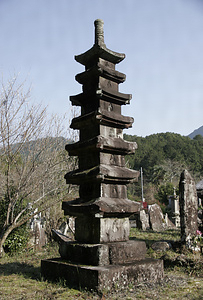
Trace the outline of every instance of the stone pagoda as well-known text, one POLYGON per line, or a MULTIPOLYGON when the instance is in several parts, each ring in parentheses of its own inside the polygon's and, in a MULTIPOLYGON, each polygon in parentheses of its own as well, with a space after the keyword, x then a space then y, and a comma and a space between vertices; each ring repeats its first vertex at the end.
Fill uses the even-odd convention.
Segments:
POLYGON ((70 156, 78 156, 78 169, 65 174, 66 183, 79 185, 79 198, 72 201, 64 201, 62 207, 65 215, 76 217, 75 222, 75 241, 70 243, 65 236, 58 233, 60 259, 42 260, 42 274, 44 278, 50 279, 65 278, 68 284, 80 287, 100 290, 105 289, 111 289, 115 286, 124 286, 132 282, 149 281, 156 281, 163 278, 163 261, 146 259, 146 246, 144 241, 129 240, 129 233, 130 229, 129 216, 140 210, 140 204, 127 198, 127 184, 137 180, 139 175, 138 171, 128 169, 125 165, 125 155, 134 153, 137 147, 136 143, 131 143, 123 140, 123 130, 132 126, 133 118, 121 115, 121 106, 129 103, 132 95, 120 93, 118 88, 120 83, 125 82, 125 75, 115 70, 115 65, 124 59, 126 55, 109 50, 104 43, 103 20, 95 20, 95 43, 91 49, 80 55, 75 56, 75 60, 85 66, 85 71, 76 75, 76 79, 82 86, 82 93, 69 98, 72 104, 81 107, 81 115, 72 120, 71 128, 79 130, 79 141, 73 144, 69 144, 65 147, 70 156))

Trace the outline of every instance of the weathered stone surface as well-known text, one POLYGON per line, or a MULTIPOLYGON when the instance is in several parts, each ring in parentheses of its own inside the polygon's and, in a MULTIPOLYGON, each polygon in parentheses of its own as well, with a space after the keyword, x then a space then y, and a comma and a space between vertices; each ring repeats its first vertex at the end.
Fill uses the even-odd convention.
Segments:
POLYGON ((100 165, 84 170, 77 169, 77 170, 69 172, 65 176, 67 183, 77 184, 83 182, 87 182, 92 181, 109 182, 107 181, 113 182, 113 181, 121 183, 129 183, 133 181, 138 177, 139 173, 139 172, 124 167, 105 165, 100 164, 100 165))
POLYGON ((84 216, 76 218, 75 227, 75 238, 78 242, 87 243, 103 243, 119 241, 127 241, 129 238, 129 234, 130 226, 128 218, 97 218, 84 216))
POLYGON ((85 265, 100 266, 109 265, 109 248, 107 244, 83 244, 76 242, 61 242, 59 245, 59 252, 61 256, 62 259, 65 259, 74 263, 85 265))
POLYGON ((176 192, 174 187, 174 194, 170 196, 169 197, 169 207, 171 211, 172 217, 171 216, 172 221, 176 227, 180 227, 180 214, 179 201, 179 197, 177 197, 176 192))
POLYGON ((137 241, 129 240, 130 241, 115 243, 111 243, 109 246, 109 258, 110 264, 116 265, 118 264, 122 264, 131 263, 134 261, 145 259, 146 253, 146 246, 145 242, 141 241, 137 241))
POLYGON ((168 242, 164 241, 159 241, 154 243, 153 243, 151 247, 153 250, 158 251, 166 251, 170 249, 171 247, 171 246, 168 242))
POLYGON ((193 179, 190 174, 187 170, 185 170, 181 173, 179 187, 180 195, 179 199, 180 209, 180 214, 181 236, 181 241, 185 243, 188 238, 191 238, 196 235, 197 227, 198 229, 197 218, 197 208, 198 210, 197 201, 197 196, 196 187, 193 179))
POLYGON ((175 229, 176 227, 176 226, 169 218, 167 212, 164 217, 166 225, 166 228, 169 229, 175 229))
POLYGON ((63 210, 65 215, 80 216, 86 215, 93 216, 98 215, 98 214, 104 217, 110 217, 116 215, 117 217, 121 217, 121 218, 129 216, 136 212, 140 210, 140 203, 128 200, 128 199, 109 198, 105 197, 101 197, 93 201, 84 202, 83 199, 79 198, 69 202, 64 201, 62 205, 63 210))
POLYGON ((164 216, 160 207, 158 204, 154 204, 149 206, 149 216, 150 226, 152 230, 157 231, 162 231, 166 228, 166 224, 165 221, 164 216))
POLYGON ((146 210, 141 209, 143 210, 141 210, 137 213, 135 215, 137 226, 137 228, 144 230, 144 231, 150 228, 149 219, 149 215, 144 211, 146 210))
POLYGON ((130 283, 136 283, 148 281, 149 282, 155 282, 159 281, 163 279, 163 261, 159 260, 151 259, 146 259, 137 261, 130 264, 115 265, 105 266, 82 266, 60 261, 60 259, 53 259, 49 260, 41 260, 41 272, 44 279, 49 280, 54 280, 65 279, 69 286, 72 286, 81 288, 96 289, 100 291, 105 290, 103 289, 110 290, 114 287, 121 288, 127 287, 130 283))
POLYGON ((131 263, 135 261, 144 259, 146 254, 146 246, 145 242, 141 241, 132 241, 111 243, 95 244, 84 244, 76 242, 68 242, 62 240, 59 245, 59 251, 62 258, 75 263, 82 264, 100 266, 115 264, 131 263))
MULTIPOLYGON (((108 137, 100 135, 97 136, 83 141, 76 142, 75 144, 67 144, 65 148, 69 153, 69 155, 76 156, 76 155, 80 155, 83 151, 87 151, 88 152, 91 148, 91 151, 97 151, 102 150, 111 151, 111 153, 119 155, 124 155, 133 154, 137 148, 137 144, 133 142, 128 142, 123 140, 119 137, 108 137)), ((113 129, 110 133, 112 134, 114 132, 113 129)))
POLYGON ((81 84, 83 84, 93 78, 101 76, 105 78, 108 78, 117 83, 123 83, 126 79, 126 75, 116 70, 108 65, 103 64, 103 59, 100 58, 99 57, 97 66, 94 66, 90 69, 86 70, 86 71, 76 75, 75 79, 81 84))

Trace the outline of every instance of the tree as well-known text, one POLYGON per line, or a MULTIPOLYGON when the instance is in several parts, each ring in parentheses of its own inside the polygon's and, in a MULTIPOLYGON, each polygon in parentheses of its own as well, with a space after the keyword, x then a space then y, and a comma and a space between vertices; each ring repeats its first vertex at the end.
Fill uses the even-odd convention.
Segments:
POLYGON ((165 176, 164 181, 167 182, 173 183, 174 185, 178 185, 180 179, 180 175, 183 169, 184 170, 186 168, 186 164, 184 163, 179 162, 181 161, 172 160, 169 158, 170 159, 166 159, 162 165, 162 166, 165 171, 165 176))
MULTIPOLYGON (((202 180, 203 172, 203 138, 201 135, 197 135, 194 139, 174 133, 166 132, 168 133, 159 133, 144 137, 146 138, 124 134, 124 138, 125 140, 137 143, 138 147, 134 155, 128 156, 126 158, 128 166, 133 169, 138 170, 142 167, 144 175, 144 196, 147 201, 152 203, 157 195, 160 187, 163 185, 165 189, 163 194, 163 188, 160 190, 159 195, 167 203, 166 195, 170 189, 165 184, 176 186, 178 185, 182 170, 188 169, 196 181, 202 180)), ((134 199, 141 196, 139 194, 140 190, 137 190, 137 185, 131 185, 128 189, 129 196, 134 199)))
POLYGON ((156 194, 156 198, 162 203, 166 205, 168 204, 168 197, 171 195, 173 195, 173 184, 169 182, 166 183, 161 185, 160 186, 158 190, 158 193, 156 194))
POLYGON ((2 91, 0 95, 0 199, 1 216, 0 225, 0 254, 3 254, 3 246, 9 234, 16 228, 27 222, 34 213, 37 207, 38 211, 44 211, 55 203, 60 201, 71 192, 71 186, 67 186, 63 178, 67 170, 74 168, 75 159, 67 154, 63 149, 67 139, 60 137, 64 134, 63 119, 56 116, 48 117, 46 110, 39 105, 31 105, 29 101, 30 95, 30 91, 24 93, 24 84, 18 84, 16 76, 14 79, 8 82, 6 86, 2 83, 2 91))

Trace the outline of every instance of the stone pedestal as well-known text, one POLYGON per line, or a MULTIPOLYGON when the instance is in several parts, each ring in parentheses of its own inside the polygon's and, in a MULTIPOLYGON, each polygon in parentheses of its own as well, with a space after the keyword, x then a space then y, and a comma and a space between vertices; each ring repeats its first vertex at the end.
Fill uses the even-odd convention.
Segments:
POLYGON ((155 282, 160 281, 163 277, 163 261, 160 260, 150 259, 139 260, 132 263, 116 265, 101 266, 83 265, 78 265, 59 259, 53 259, 51 260, 43 260, 41 266, 42 270, 42 274, 46 279, 53 280, 57 279, 62 278, 71 286, 79 288, 96 289, 100 291, 109 290, 126 287, 130 284, 142 282, 146 281, 155 282))
POLYGON ((163 276, 163 265, 162 261, 145 259, 146 247, 144 242, 129 240, 129 216, 140 210, 140 204, 129 200, 127 196, 127 183, 137 181, 139 175, 138 171, 128 169, 125 165, 125 156, 135 152, 137 145, 123 140, 123 129, 131 127, 133 122, 133 118, 121 115, 121 106, 130 103, 131 95, 120 93, 118 88, 119 84, 125 81, 125 75, 115 70, 115 65, 124 59, 125 55, 109 50, 104 43, 103 20, 95 20, 95 43, 91 49, 84 53, 75 57, 76 61, 85 66, 85 72, 76 75, 76 80, 83 85, 83 93, 70 97, 72 104, 81 107, 81 116, 74 118, 71 124, 71 128, 79 130, 80 134, 79 142, 65 146, 70 155, 78 156, 79 168, 70 172, 65 175, 66 182, 79 185, 79 198, 72 201, 64 201, 62 207, 64 214, 76 217, 75 224, 75 242, 68 242, 65 236, 56 233, 59 243, 61 259, 43 260, 41 269, 43 277, 49 279, 57 279, 62 278, 66 279, 69 285, 100 290, 113 288, 114 285, 121 286, 127 285, 131 282, 154 281, 160 280, 163 276))

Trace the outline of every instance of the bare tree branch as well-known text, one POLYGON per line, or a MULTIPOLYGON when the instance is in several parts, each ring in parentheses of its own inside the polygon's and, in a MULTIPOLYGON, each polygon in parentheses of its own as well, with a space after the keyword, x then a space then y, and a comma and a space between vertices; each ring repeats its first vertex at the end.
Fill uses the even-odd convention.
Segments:
MULTIPOLYGON (((64 175, 67 171, 73 168, 71 165, 75 164, 76 160, 72 157, 68 156, 64 149, 66 140, 63 136, 67 136, 68 130, 65 125, 64 117, 52 116, 47 116, 46 108, 37 105, 29 104, 30 91, 23 93, 24 84, 17 85, 17 78, 15 78, 6 85, 2 85, 2 92, 0 95, 0 159, 1 163, 0 168, 0 203, 6 212, 4 221, 0 216, 0 252, 2 252, 2 248, 8 233, 25 222, 30 219, 30 213, 37 207, 39 211, 45 211, 54 202, 60 201, 66 195, 71 192, 71 188, 65 184, 64 175), (33 209, 30 211, 27 203, 31 203, 33 209)), ((69 135, 69 139, 76 138, 69 135)), ((66 123, 68 127, 68 121, 66 123)))

